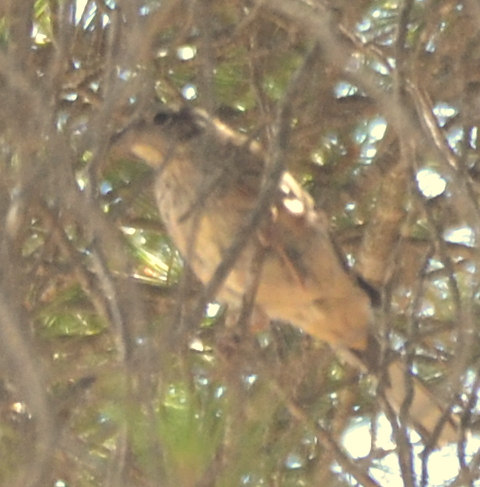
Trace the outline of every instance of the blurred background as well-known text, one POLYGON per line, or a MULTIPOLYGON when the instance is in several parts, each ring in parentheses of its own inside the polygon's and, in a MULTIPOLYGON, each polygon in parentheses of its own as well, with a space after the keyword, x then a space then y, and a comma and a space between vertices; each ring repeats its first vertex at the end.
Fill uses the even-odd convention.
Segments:
POLYGON ((473 0, 150 0, 0 0, 0 278, 0 486, 72 487, 112 486, 251 487, 475 485, 480 474, 478 445, 468 438, 478 419, 479 360, 480 166, 478 142, 480 117, 480 5, 473 0), (458 443, 437 451, 407 428, 408 400, 398 418, 382 416, 374 381, 337 360, 330 348, 282 322, 254 334, 244 330, 232 338, 225 330, 226 309, 219 303, 208 303, 197 327, 184 319, 201 298, 201 288, 170 240, 158 215, 151 185, 154 173, 145 165, 111 149, 111 138, 154 103, 199 106, 273 151, 275 122, 280 106, 292 107, 286 165, 328 216, 333 234, 350 262, 384 297, 376 322, 385 347, 399 351, 409 368, 430 387, 442 405, 460 418, 458 443))

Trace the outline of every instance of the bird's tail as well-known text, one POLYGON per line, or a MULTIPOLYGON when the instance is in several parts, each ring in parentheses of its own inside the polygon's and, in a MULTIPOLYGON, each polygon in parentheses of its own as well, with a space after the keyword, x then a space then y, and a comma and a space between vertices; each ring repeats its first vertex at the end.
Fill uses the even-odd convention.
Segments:
POLYGON ((404 363, 399 360, 393 360, 388 367, 388 381, 385 387, 385 398, 398 416, 405 405, 405 418, 417 432, 427 439, 435 439, 434 444, 439 447, 458 440, 459 419, 443 407, 440 399, 436 397, 434 393, 423 384, 419 378, 408 371, 404 363), (437 436, 436 440, 432 435, 437 436))
POLYGON ((380 383, 379 392, 386 402, 384 406, 394 412, 397 418, 401 418, 418 433, 422 436, 426 443, 436 447, 440 447, 458 441, 458 435, 460 420, 445 407, 445 401, 435 395, 417 376, 410 372, 406 365, 399 357, 394 357, 385 368, 380 362, 381 355, 378 342, 372 338, 365 351, 336 349, 337 356, 365 373, 370 374, 380 383))

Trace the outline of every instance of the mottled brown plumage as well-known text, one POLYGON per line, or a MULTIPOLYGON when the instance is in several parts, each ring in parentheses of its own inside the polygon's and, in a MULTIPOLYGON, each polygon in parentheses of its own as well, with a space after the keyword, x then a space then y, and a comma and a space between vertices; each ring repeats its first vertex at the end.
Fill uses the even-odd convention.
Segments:
MULTIPOLYGON (((155 190, 161 215, 172 238, 201 281, 207 283, 217 268, 230 244, 239 232, 241 224, 254 209, 262 181, 264 166, 264 156, 259 145, 198 110, 185 110, 175 113, 157 115, 151 124, 141 124, 130 131, 131 151, 159 170, 155 190)), ((255 244, 260 244, 265 250, 261 281, 256 296, 256 307, 270 318, 289 321, 311 334, 336 346, 363 348, 366 343, 368 325, 372 317, 369 297, 359 285, 355 276, 347 271, 329 237, 327 222, 315 208, 311 198, 289 173, 284 173, 274 203, 254 237, 246 246, 219 292, 218 298, 228 303, 234 308, 240 306, 245 287, 247 263, 253 258, 255 244)))
MULTIPOLYGON (((209 282, 248 217, 254 211, 260 191, 265 167, 265 156, 258 143, 224 125, 201 110, 184 108, 179 110, 165 109, 150 119, 133 124, 119 138, 132 154, 144 160, 156 170, 155 193, 162 218, 174 242, 197 276, 205 285, 209 282)), ((373 318, 371 298, 368 288, 344 263, 329 234, 328 221, 314 205, 311 197, 289 173, 284 172, 272 203, 252 237, 247 242, 216 296, 235 310, 241 306, 255 254, 260 247, 264 251, 254 310, 258 316, 287 321, 315 337, 325 341, 338 351, 354 350, 363 369, 370 368, 376 360, 365 356, 373 318)), ((418 383, 415 400, 411 409, 412 422, 422 432, 431 433, 442 412, 428 391, 418 383)), ((404 374, 397 361, 389 369, 391 380, 390 396, 397 411, 405 395, 404 374)), ((455 438, 454 423, 446 423, 442 440, 449 441, 455 438)))

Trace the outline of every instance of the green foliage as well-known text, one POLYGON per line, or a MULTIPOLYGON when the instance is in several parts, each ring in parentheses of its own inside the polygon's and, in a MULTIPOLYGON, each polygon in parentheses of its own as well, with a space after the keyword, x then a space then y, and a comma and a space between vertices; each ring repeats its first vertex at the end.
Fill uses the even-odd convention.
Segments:
MULTIPOLYGON (((476 419, 479 320, 478 233, 478 55, 478 13, 468 2, 434 1, 394 2, 386 0, 339 2, 213 0, 209 2, 88 2, 83 19, 74 0, 13 1, 0 3, 0 213, 3 231, 0 243, 0 485, 90 487, 102 485, 209 487, 253 486, 360 485, 358 469, 374 483, 375 471, 390 469, 381 446, 372 441, 371 456, 359 461, 332 449, 326 435, 340 448, 353 416, 370 423, 380 409, 376 383, 337 359, 329 348, 282 322, 255 333, 231 328, 232 312, 213 303, 203 316, 191 315, 202 306, 202 289, 173 245, 159 216, 151 183, 159 173, 115 150, 116 135, 155 103, 198 105, 218 114, 225 122, 262 143, 269 156, 279 105, 291 103, 290 135, 285 153, 287 166, 323 209, 351 262, 366 262, 384 272, 373 279, 383 292, 384 304, 377 321, 386 346, 404 352, 424 381, 444 389, 467 423, 476 419), (322 47, 298 93, 289 93, 293 77, 316 42, 322 47), (415 179, 421 169, 433 170, 446 187, 437 195, 426 194, 415 179), (465 240, 446 238, 455 230, 465 230, 465 240), (49 454, 43 466, 35 464, 44 448, 49 454), (183 91, 188 84, 194 88, 191 101, 183 91), (180 49, 189 47, 192 55, 182 58, 180 49), (442 106, 451 112, 439 116, 442 106)), ((409 455, 399 452, 404 471, 391 474, 392 486, 410 469, 417 480, 403 484, 428 486, 427 449, 423 471, 408 464, 409 455)), ((479 471, 459 449, 464 467, 456 482, 473 485, 479 471)))

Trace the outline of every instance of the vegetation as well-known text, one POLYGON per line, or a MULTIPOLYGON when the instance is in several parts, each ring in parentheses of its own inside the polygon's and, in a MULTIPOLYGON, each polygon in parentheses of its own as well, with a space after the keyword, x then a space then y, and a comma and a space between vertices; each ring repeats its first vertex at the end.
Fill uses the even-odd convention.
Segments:
POLYGON ((476 428, 479 385, 480 199, 479 126, 480 7, 473 0, 312 0, 85 0, 0 0, 0 217, 3 229, 0 240, 0 485, 18 487, 168 486, 197 487, 265 486, 426 485, 472 486, 478 484, 480 456, 467 435, 476 428), (154 103, 200 106, 263 144, 268 154, 277 149, 272 130, 285 103, 292 109, 286 163, 330 219, 332 231, 352 265, 382 293, 383 303, 376 320, 387 347, 399 351, 408 365, 462 421, 457 444, 435 453, 430 442, 407 434, 408 400, 399 419, 382 417, 375 382, 338 360, 330 348, 282 322, 255 333, 225 329, 226 309, 211 302, 195 327, 188 318, 202 297, 202 289, 170 241, 155 207, 151 169, 111 149, 111 138, 154 103), (353 436, 364 424, 365 434, 353 436))

